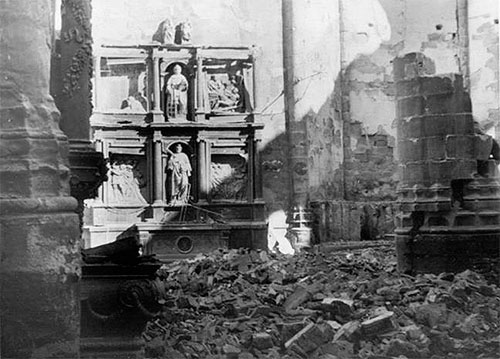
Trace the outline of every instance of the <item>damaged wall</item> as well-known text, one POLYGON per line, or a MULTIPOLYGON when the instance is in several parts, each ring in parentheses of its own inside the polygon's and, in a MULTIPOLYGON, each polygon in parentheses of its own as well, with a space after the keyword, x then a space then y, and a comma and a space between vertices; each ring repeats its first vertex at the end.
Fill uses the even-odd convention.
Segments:
MULTIPOLYGON (((458 72, 458 50, 456 8, 456 0, 434 1, 430 0, 420 1, 380 0, 380 4, 390 27, 390 32, 380 33, 379 47, 375 49, 368 36, 362 33, 352 34, 352 22, 357 21, 350 18, 349 7, 345 6, 343 13, 343 21, 346 33, 343 38, 344 54, 344 66, 343 95, 348 108, 344 111, 345 135, 346 199, 357 201, 390 201, 396 198, 395 190, 398 178, 395 169, 396 156, 395 145, 396 130, 394 125, 395 113, 394 81, 392 75, 392 60, 400 54, 416 51, 422 52, 434 62, 437 73, 458 72), (361 52, 364 48, 373 49, 372 53, 361 52)), ((368 28, 383 28, 384 17, 380 16, 368 21, 368 28)), ((344 1, 344 6, 350 2, 344 1)))
MULTIPOLYGON (((332 212, 330 232, 339 232, 333 225, 339 226, 345 218, 360 218, 360 223, 366 222, 363 218, 366 211, 381 213, 396 199, 396 187, 398 183, 395 116, 396 106, 392 62, 395 57, 412 52, 420 52, 430 59, 436 74, 468 72, 467 56, 469 57, 471 91, 474 113, 490 134, 494 134, 494 128, 498 121, 498 22, 495 18, 498 8, 497 1, 460 1, 452 0, 432 1, 388 0, 353 2, 345 0, 341 2, 342 55, 342 118, 344 122, 343 140, 344 144, 344 199, 348 201, 345 205, 330 203, 330 207, 339 209, 332 212), (467 8, 468 16, 464 21, 460 21, 460 6, 467 8), (469 33, 468 39, 459 38, 469 33)), ((360 239, 359 230, 354 229, 338 239, 360 239)), ((389 226, 370 233, 389 233, 394 229, 389 226)))
POLYGON ((193 24, 193 43, 218 45, 257 44, 262 49, 257 70, 260 108, 265 108, 263 119, 265 124, 262 156, 264 195, 270 217, 280 219, 270 227, 283 227, 288 194, 294 183, 319 208, 326 203, 332 208, 343 208, 332 212, 334 226, 340 225, 343 218, 359 218, 360 225, 342 235, 329 236, 332 240, 359 239, 366 213, 382 213, 376 221, 385 224, 367 232, 381 236, 393 230, 384 218, 392 213, 391 202, 396 199, 397 171, 395 112, 396 107, 392 60, 406 53, 419 52, 432 61, 436 74, 470 72, 470 89, 474 113, 490 133, 499 132, 498 117, 498 5, 496 0, 427 0, 297 1, 291 2, 296 10, 294 25, 288 32, 293 34, 293 102, 296 106, 293 120, 294 126, 287 129, 289 133, 301 132, 306 140, 290 142, 304 147, 303 159, 288 168, 289 142, 285 129, 284 102, 280 94, 283 89, 282 1, 207 0, 196 2, 177 0, 166 3, 160 0, 148 1, 147 12, 143 8, 143 2, 136 0, 94 2, 93 25, 94 38, 97 46, 101 43, 116 44, 148 42, 158 23, 166 17, 172 17, 175 22, 189 18, 193 24), (266 108, 275 98, 279 98, 270 107, 266 108))

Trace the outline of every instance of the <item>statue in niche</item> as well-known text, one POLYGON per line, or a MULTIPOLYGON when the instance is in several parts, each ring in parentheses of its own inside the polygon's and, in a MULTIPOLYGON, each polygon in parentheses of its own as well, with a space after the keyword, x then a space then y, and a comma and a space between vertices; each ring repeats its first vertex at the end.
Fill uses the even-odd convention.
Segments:
POLYGON ((181 45, 184 44, 190 44, 191 42, 191 34, 192 26, 189 20, 182 22, 177 25, 175 30, 175 44, 181 45))
POLYGON ((110 198, 109 197, 110 202, 118 203, 137 204, 147 204, 147 202, 142 195, 140 191, 140 183, 136 169, 136 162, 132 160, 125 161, 114 161, 109 167, 109 174, 111 187, 110 198))
POLYGON ((175 153, 168 149, 166 151, 169 155, 166 168, 167 178, 166 182, 167 204, 173 206, 187 204, 189 199, 190 191, 190 186, 189 179, 191 175, 192 169, 188 156, 182 150, 182 146, 179 142, 175 147, 175 153))
POLYGON ((174 28, 173 23, 171 19, 167 18, 160 23, 155 33, 152 38, 153 41, 156 41, 163 45, 169 44, 173 44, 174 42, 174 28))
POLYGON ((167 107, 167 114, 168 118, 171 118, 186 117, 187 101, 188 82, 185 76, 181 73, 182 69, 180 65, 176 64, 173 69, 173 73, 167 81, 166 85, 167 107))

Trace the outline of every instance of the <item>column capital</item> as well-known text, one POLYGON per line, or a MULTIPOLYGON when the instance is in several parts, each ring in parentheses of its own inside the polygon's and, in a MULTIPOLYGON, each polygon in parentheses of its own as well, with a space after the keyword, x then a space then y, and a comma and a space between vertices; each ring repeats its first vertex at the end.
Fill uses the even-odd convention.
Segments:
POLYGON ((162 142, 163 137, 160 131, 155 131, 153 135, 153 142, 162 142))

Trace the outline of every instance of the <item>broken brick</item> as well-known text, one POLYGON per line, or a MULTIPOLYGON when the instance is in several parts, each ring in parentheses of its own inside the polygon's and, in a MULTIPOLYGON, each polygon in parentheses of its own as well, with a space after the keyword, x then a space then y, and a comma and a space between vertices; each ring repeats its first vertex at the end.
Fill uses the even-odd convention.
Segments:
POLYGON ((394 314, 392 311, 388 311, 385 313, 381 314, 376 317, 366 320, 361 323, 361 328, 364 335, 369 336, 373 336, 387 333, 396 329, 396 327, 393 320, 394 314))
POLYGON ((321 308, 325 311, 329 312, 333 317, 338 316, 341 318, 349 320, 351 318, 353 311, 353 301, 351 300, 332 297, 324 298, 321 304, 321 308))
POLYGON ((354 340, 354 337, 358 335, 361 327, 361 325, 359 321, 355 320, 356 321, 351 321, 343 325, 338 331, 335 335, 333 339, 335 341, 337 341, 342 338, 350 341, 354 340))
POLYGON ((265 332, 260 332, 262 333, 257 333, 253 335, 252 336, 252 346, 259 350, 263 350, 268 349, 274 346, 271 335, 265 332))
POLYGON ((280 333, 282 342, 284 344, 297 333, 304 327, 304 321, 300 321, 298 322, 284 323, 282 324, 280 333))
POLYGON ((327 341, 329 339, 325 336, 325 332, 317 325, 313 323, 310 323, 297 333, 289 340, 285 344, 285 348, 289 348, 293 345, 299 346, 303 352, 308 353, 314 350, 327 341))
POLYGON ((311 298, 311 294, 307 289, 302 286, 297 286, 297 287, 293 293, 286 299, 284 305, 283 303, 284 310, 289 311, 295 309, 306 301, 311 298))
POLYGON ((162 309, 159 315, 150 321, 144 334, 147 357, 212 358, 286 358, 290 359, 307 358, 339 359, 353 357, 388 357, 387 353, 410 356, 418 352, 422 359, 435 355, 444 357, 457 353, 465 357, 497 357, 500 290, 493 284, 498 277, 495 271, 489 272, 489 282, 480 274, 471 271, 455 274, 409 276, 395 272, 393 249, 382 248, 351 250, 327 253, 302 253, 291 258, 274 254, 256 255, 244 250, 226 250, 198 256, 194 259, 164 265, 159 271, 155 285, 162 286, 161 297, 156 300, 162 309), (350 318, 341 317, 350 312, 350 318), (354 303, 345 298, 354 298, 354 303))

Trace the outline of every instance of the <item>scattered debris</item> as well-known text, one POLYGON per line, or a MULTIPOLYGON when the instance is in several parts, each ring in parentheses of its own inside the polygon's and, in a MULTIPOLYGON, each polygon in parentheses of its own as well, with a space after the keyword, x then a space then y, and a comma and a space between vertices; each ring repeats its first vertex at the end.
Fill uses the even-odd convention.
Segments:
POLYGON ((324 253, 307 252, 292 256, 245 250, 220 250, 188 260, 164 265, 158 272, 156 283, 162 294, 159 304, 163 307, 161 314, 149 323, 144 334, 147 358, 218 358, 233 359, 286 358, 290 359, 307 358, 329 359, 342 358, 495 358, 499 356, 500 334, 500 291, 498 287, 498 273, 479 273, 468 270, 459 274, 421 275, 414 277, 397 273, 394 253, 391 248, 370 248, 324 253))

